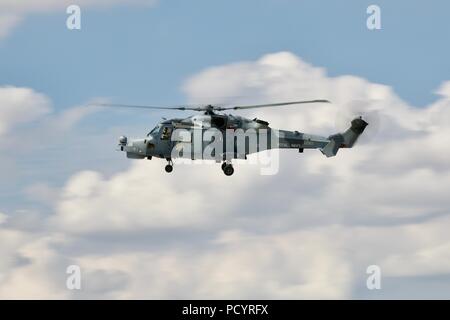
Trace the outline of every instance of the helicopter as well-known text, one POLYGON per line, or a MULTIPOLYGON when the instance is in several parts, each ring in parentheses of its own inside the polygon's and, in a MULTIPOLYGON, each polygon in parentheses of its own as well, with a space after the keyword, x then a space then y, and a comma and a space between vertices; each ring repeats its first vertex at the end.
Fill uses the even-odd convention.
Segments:
POLYGON ((306 149, 318 149, 327 157, 335 156, 340 148, 352 148, 368 124, 361 116, 353 119, 348 129, 344 132, 331 135, 327 137, 318 135, 303 133, 297 131, 277 130, 270 127, 267 121, 255 118, 251 119, 236 115, 223 113, 223 111, 262 108, 315 103, 330 103, 330 101, 322 99, 323 100, 307 100, 264 104, 225 106, 207 104, 196 106, 185 105, 172 107, 114 104, 102 104, 101 106, 111 107, 195 111, 200 113, 184 118, 162 119, 145 137, 138 139, 129 139, 125 136, 120 136, 118 145, 119 150, 125 152, 128 159, 146 159, 150 160, 154 157, 167 160, 165 171, 169 173, 173 171, 173 158, 212 159, 219 163, 222 162, 221 169, 227 177, 233 175, 234 169, 231 160, 236 159, 246 159, 249 154, 272 149, 297 149, 301 154, 306 149), (210 147, 214 144, 215 148, 210 147))

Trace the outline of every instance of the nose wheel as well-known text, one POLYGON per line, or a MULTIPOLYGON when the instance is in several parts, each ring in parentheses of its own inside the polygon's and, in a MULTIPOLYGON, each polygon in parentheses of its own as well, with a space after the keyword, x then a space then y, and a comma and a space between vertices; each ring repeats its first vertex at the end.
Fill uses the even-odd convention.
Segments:
POLYGON ((234 171, 234 169, 231 163, 228 163, 224 162, 221 167, 223 171, 226 176, 230 176, 233 175, 234 171))
POLYGON ((165 170, 167 173, 171 173, 173 170, 173 164, 171 160, 169 158, 168 163, 165 167, 165 170))

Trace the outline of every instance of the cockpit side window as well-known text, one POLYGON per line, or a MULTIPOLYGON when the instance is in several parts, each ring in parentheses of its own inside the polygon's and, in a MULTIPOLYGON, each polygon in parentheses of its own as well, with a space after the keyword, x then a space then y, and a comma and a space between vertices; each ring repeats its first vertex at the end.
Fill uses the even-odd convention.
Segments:
POLYGON ((162 129, 161 134, 161 140, 166 140, 170 139, 171 134, 172 132, 172 128, 168 126, 164 126, 162 129))

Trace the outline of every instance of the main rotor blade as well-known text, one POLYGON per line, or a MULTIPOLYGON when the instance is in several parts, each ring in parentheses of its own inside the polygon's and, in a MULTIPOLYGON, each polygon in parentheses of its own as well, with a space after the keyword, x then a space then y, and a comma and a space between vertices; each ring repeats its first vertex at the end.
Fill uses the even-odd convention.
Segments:
POLYGON ((322 99, 323 100, 311 100, 297 101, 291 102, 273 103, 269 104, 251 105, 245 105, 230 107, 222 107, 215 110, 235 110, 242 109, 261 108, 268 107, 281 106, 298 104, 315 103, 330 103, 330 101, 322 99))
POLYGON ((161 110, 176 110, 207 111, 213 111, 233 110, 246 109, 259 108, 281 106, 298 104, 315 103, 331 103, 327 100, 304 100, 302 101, 285 102, 277 103, 266 104, 252 105, 243 105, 239 106, 225 107, 214 105, 190 105, 170 106, 166 107, 156 106, 138 105, 118 104, 111 104, 107 103, 101 104, 93 104, 93 106, 107 107, 126 108, 150 109, 161 110))
POLYGON ((118 104, 93 104, 93 106, 107 107, 120 108, 128 108, 149 109, 154 109, 175 110, 190 110, 199 111, 204 110, 200 107, 182 106, 163 107, 157 106, 136 105, 118 104))

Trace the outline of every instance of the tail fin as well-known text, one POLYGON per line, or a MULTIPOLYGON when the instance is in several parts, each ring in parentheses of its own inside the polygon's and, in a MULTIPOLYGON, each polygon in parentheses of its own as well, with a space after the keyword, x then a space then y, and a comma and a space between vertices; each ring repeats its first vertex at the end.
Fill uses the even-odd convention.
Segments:
POLYGON ((336 134, 329 137, 330 142, 321 150, 323 154, 329 157, 335 156, 340 148, 352 148, 355 143, 360 135, 362 134, 368 123, 361 118, 356 118, 351 121, 351 127, 343 133, 336 134))

